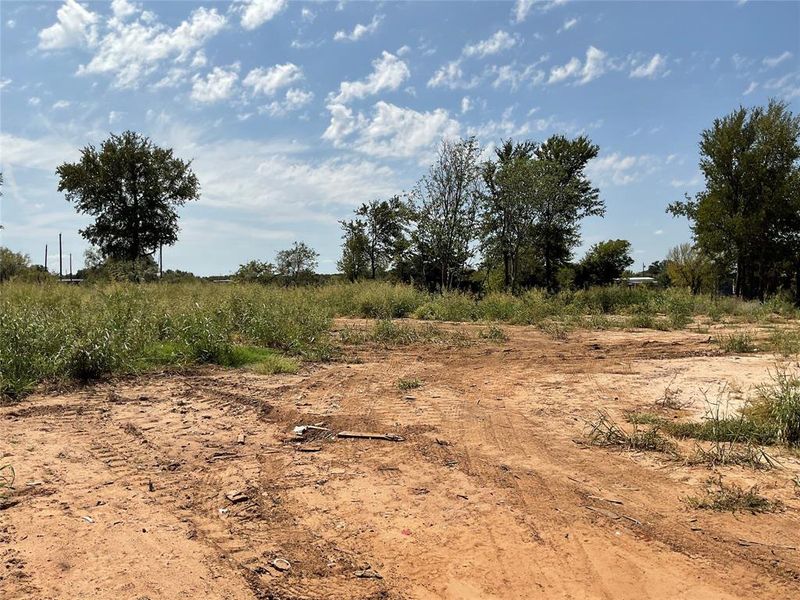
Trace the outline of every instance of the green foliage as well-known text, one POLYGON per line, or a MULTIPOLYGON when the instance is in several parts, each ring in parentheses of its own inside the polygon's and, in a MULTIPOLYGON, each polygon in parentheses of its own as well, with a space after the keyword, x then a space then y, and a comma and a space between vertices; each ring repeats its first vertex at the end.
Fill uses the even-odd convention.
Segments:
POLYGON ((406 390, 415 389, 421 387, 423 384, 422 380, 415 378, 402 378, 398 380, 397 385, 398 389, 402 390, 406 390))
POLYGON ((240 266, 234 274, 233 279, 239 282, 246 283, 257 283, 266 284, 274 281, 276 273, 275 268, 271 263, 256 260, 252 260, 240 266))
POLYGON ((781 367, 773 373, 771 382, 760 386, 757 391, 757 397, 747 409, 747 417, 763 427, 769 428, 774 434, 777 440, 791 446, 800 446, 800 372, 781 367))
POLYGON ((620 278, 628 267, 634 262, 631 256, 631 244, 626 240, 617 239, 597 243, 592 246, 576 268, 575 281, 577 286, 582 287, 607 285, 613 283, 615 279, 620 278))
POLYGON ((666 271, 672 285, 688 288, 694 294, 704 291, 714 291, 715 287, 714 282, 714 266, 712 260, 699 247, 684 243, 669 250, 666 259, 666 271))
POLYGON ((746 490, 737 484, 727 484, 723 482, 721 476, 717 478, 711 478, 708 482, 708 487, 702 497, 690 497, 685 500, 691 508, 712 510, 722 512, 748 511, 754 514, 779 511, 784 507, 780 501, 772 501, 760 495, 758 486, 754 486, 746 490))
MULTIPOLYGON (((210 283, 165 286, 153 284, 129 285, 80 286, 11 284, 5 286, 0 305, 0 396, 15 399, 29 392, 40 382, 56 382, 67 379, 87 380, 114 374, 139 372, 157 366, 208 362, 226 365, 247 364, 250 360, 241 346, 254 346, 282 351, 294 356, 316 359, 330 357, 330 311, 310 295, 297 290, 251 285, 224 286, 210 283)), ((276 358, 261 357, 260 362, 277 362, 276 358)))
POLYGON ((786 102, 772 100, 766 107, 740 108, 714 122, 711 128, 702 132, 700 146, 700 167, 705 178, 705 189, 692 198, 671 204, 667 209, 675 215, 686 216, 690 221, 696 243, 704 254, 713 257, 719 269, 736 273, 735 294, 749 298, 763 298, 780 286, 789 288, 800 267, 800 145, 800 116, 793 115, 786 102))
POLYGON ((102 252, 103 256, 123 261, 133 261, 152 254, 161 245, 172 245, 177 241, 178 225, 177 207, 199 197, 199 182, 187 162, 173 156, 173 150, 157 147, 147 138, 130 130, 118 135, 113 135, 102 143, 99 150, 90 145, 82 149, 79 161, 75 163, 65 163, 56 168, 59 179, 58 191, 65 192, 67 200, 74 203, 78 212, 93 217, 95 222, 81 230, 81 235, 102 252))
POLYGON ((0 283, 13 280, 18 281, 45 281, 52 277, 45 271, 43 266, 39 265, 31 265, 29 257, 23 254, 15 252, 3 246, 0 246, 0 283))
POLYGON ((304 277, 306 278, 313 274, 318 264, 319 253, 303 242, 295 242, 291 248, 277 252, 276 263, 277 272, 282 276, 297 281, 304 277))
POLYGON ((751 353, 756 352, 760 349, 756 346, 752 333, 745 331, 721 335, 718 339, 719 344, 724 351, 732 353, 751 353))

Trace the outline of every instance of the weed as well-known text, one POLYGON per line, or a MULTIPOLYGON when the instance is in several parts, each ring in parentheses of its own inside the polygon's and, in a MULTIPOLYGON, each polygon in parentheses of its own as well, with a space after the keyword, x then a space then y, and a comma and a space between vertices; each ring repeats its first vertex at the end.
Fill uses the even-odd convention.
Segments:
POLYGON ((613 420, 607 412, 600 411, 596 420, 587 424, 587 437, 592 445, 608 447, 615 447, 626 450, 643 450, 659 452, 675 453, 676 449, 674 444, 660 434, 658 425, 651 427, 646 430, 640 430, 638 424, 634 423, 633 431, 629 433, 613 420))
POLYGON ((756 399, 751 402, 746 411, 747 417, 762 427, 771 431, 777 440, 790 446, 800 446, 800 371, 791 371, 784 367, 778 367, 772 374, 770 383, 758 386, 756 399))
POLYGON ((773 351, 780 354, 785 357, 795 356, 800 355, 800 332, 787 330, 775 330, 770 335, 766 343, 768 348, 773 351))
POLYGON ((760 495, 757 485, 747 489, 733 483, 727 484, 722 481, 722 477, 710 478, 704 497, 690 497, 685 500, 692 508, 712 510, 722 512, 748 511, 754 514, 759 513, 773 512, 782 510, 783 506, 780 501, 772 501, 760 495))
POLYGON ((717 340, 720 346, 725 352, 732 353, 753 353, 759 350, 754 341, 753 335, 749 332, 743 331, 720 336, 717 340))
POLYGON ((12 465, 8 464, 0 465, 0 496, 5 495, 8 491, 12 489, 15 479, 15 471, 12 465))
POLYGON ((423 385, 423 381, 417 378, 402 378, 398 380, 397 385, 398 389, 403 390, 407 390, 419 388, 423 385))
POLYGON ((493 324, 479 331, 478 335, 480 338, 500 343, 506 342, 509 338, 505 331, 501 328, 493 324))

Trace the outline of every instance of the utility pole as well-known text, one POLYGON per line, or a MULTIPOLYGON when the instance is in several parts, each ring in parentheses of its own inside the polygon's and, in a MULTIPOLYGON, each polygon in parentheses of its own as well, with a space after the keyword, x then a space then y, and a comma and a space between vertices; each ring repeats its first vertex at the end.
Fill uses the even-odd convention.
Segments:
POLYGON ((63 278, 63 266, 62 245, 62 235, 63 234, 59 233, 59 279, 62 280, 63 278))
POLYGON ((48 272, 47 265, 48 267, 48 246, 46 243, 45 247, 44 262, 45 272, 48 272))
POLYGON ((159 244, 159 278, 160 280, 163 276, 163 244, 159 244))
POLYGON ((73 278, 72 267, 72 253, 69 253, 69 275, 70 283, 73 278))

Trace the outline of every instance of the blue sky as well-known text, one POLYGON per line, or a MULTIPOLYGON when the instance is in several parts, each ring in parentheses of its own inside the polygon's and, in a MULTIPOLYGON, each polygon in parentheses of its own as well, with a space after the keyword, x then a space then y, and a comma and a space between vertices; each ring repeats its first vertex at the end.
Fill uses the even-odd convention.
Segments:
POLYGON ((85 222, 57 191, 56 165, 77 159, 79 148, 126 129, 139 130, 193 162, 202 186, 202 198, 182 210, 180 242, 164 251, 165 268, 182 268, 201 274, 229 273, 249 259, 272 260, 276 251, 302 239, 320 251, 320 271, 333 273, 339 253, 339 224, 361 202, 407 190, 422 175, 441 137, 475 135, 487 150, 506 137, 542 140, 553 133, 586 134, 602 149, 589 170, 607 205, 607 215, 584 221, 582 250, 598 240, 621 237, 632 241, 637 265, 663 258, 668 248, 689 239, 688 224, 664 214, 666 204, 700 188, 697 148, 700 131, 737 106, 764 103, 770 97, 785 99, 797 112, 800 97, 800 2, 581 2, 565 1, 469 2, 135 2, 0 1, 0 160, 6 180, 2 202, 2 243, 41 262, 46 242, 53 256, 60 230, 77 266, 87 245, 76 232, 85 222))

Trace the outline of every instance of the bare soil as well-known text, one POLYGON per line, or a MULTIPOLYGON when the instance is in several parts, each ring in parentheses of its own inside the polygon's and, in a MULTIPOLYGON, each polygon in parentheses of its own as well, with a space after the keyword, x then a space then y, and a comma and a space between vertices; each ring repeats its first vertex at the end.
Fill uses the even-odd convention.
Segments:
POLYGON ((644 331, 576 332, 558 341, 530 327, 503 327, 510 337, 505 343, 480 342, 467 346, 428 345, 388 348, 364 345, 348 350, 348 360, 306 367, 299 375, 260 376, 246 371, 206 368, 117 380, 63 393, 40 394, 0 411, 0 463, 13 463, 17 473, 15 488, 0 504, 0 598, 172 599, 561 598, 800 598, 800 504, 798 455, 772 450, 782 466, 767 472, 726 466, 722 476, 743 485, 759 484, 762 495, 784 502, 785 510, 771 514, 719 513, 688 508, 686 497, 701 494, 713 470, 658 454, 622 452, 585 444, 585 425, 601 408, 622 421, 627 410, 651 410, 667 390, 686 407, 663 414, 697 419, 724 383, 740 395, 767 377, 777 358, 769 355, 724 356, 705 333, 644 331), (315 431, 298 441, 292 429, 299 425, 400 435, 404 441, 345 439, 315 431), (420 389, 398 390, 398 378, 419 378, 420 389))

